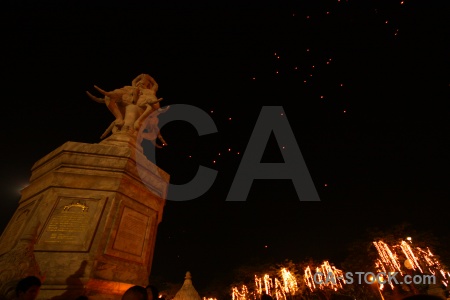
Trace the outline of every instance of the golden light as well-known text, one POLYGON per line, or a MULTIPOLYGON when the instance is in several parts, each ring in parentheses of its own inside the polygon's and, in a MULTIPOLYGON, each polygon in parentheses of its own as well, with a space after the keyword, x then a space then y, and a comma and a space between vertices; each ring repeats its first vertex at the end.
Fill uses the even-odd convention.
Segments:
POLYGON ((284 268, 281 270, 283 283, 283 288, 286 293, 295 294, 293 293, 297 292, 298 288, 297 282, 294 276, 285 268, 284 268))
POLYGON ((406 259, 404 262, 404 266, 408 269, 411 269, 409 270, 413 269, 413 267, 410 261, 408 260, 410 259, 406 259))
POLYGON ((260 295, 264 292, 269 295, 271 295, 271 291, 273 287, 273 283, 272 280, 268 274, 265 274, 262 279, 257 277, 259 276, 255 275, 255 279, 256 293, 260 295))
POLYGON ((240 291, 237 287, 233 287, 232 290, 232 300, 247 300, 249 295, 247 287, 244 284, 241 289, 240 291))
POLYGON ((286 295, 284 291, 283 287, 280 281, 276 278, 275 279, 275 296, 276 300, 286 300, 286 295))
POLYGON ((304 271, 304 279, 306 284, 312 292, 317 288, 322 289, 330 288, 336 291, 342 288, 345 283, 343 271, 332 266, 330 264, 328 261, 324 261, 320 267, 316 267, 315 274, 312 274, 311 268, 308 266, 304 271), (334 280, 326 280, 327 276, 332 276, 334 280), (315 282, 320 282, 318 281, 323 281, 323 283, 316 286, 315 282), (316 276, 316 278, 313 277, 316 276))
MULTIPOLYGON (((254 275, 255 290, 249 292, 249 291, 245 285, 240 289, 236 287, 232 287, 232 300, 258 300, 263 293, 272 296, 276 300, 286 300, 297 294, 300 290, 300 288, 296 278, 287 268, 281 268, 278 273, 278 278, 272 278, 267 274, 265 274, 261 277, 254 275)), ((324 261, 320 266, 316 267, 314 273, 309 265, 304 270, 304 274, 303 278, 308 288, 312 291, 331 289, 335 291, 342 288, 345 283, 343 271, 336 268, 327 261, 324 261), (316 284, 321 280, 323 280, 324 284, 316 284), (326 275, 321 277, 320 273, 326 275), (330 280, 330 276, 335 278, 330 280), (319 275, 315 273, 320 272, 319 275)), ((214 299, 202 299, 205 300, 216 300, 214 299)))
POLYGON ((270 295, 271 294, 272 282, 272 281, 269 275, 267 274, 265 274, 264 277, 264 286, 266 294, 270 295))
POLYGON ((413 250, 410 245, 407 242, 403 241, 402 240, 400 246, 403 252, 410 264, 412 269, 415 270, 415 269, 419 269, 422 274, 423 272, 423 270, 422 270, 418 261, 418 259, 414 254, 413 250))
MULTIPOLYGON (((447 286, 450 278, 450 272, 449 272, 443 268, 437 258, 431 252, 429 248, 425 250, 419 247, 411 247, 411 237, 406 238, 409 242, 409 243, 403 240, 399 243, 391 246, 382 241, 373 242, 378 252, 379 256, 375 263, 378 272, 383 272, 389 274, 398 271, 401 276, 404 276, 404 272, 410 272, 410 270, 417 271, 423 274, 431 274, 441 281, 443 285, 447 286), (402 265, 400 262, 400 258, 403 263, 402 265)), ((389 284, 393 289, 394 287, 393 283, 389 284)))

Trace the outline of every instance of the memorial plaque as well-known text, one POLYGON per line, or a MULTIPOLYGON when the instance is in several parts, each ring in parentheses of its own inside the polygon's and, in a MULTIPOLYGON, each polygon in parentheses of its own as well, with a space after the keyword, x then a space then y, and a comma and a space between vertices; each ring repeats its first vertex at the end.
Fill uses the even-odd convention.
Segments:
POLYGON ((124 207, 116 237, 113 245, 113 249, 132 254, 138 256, 142 256, 147 233, 147 228, 149 221, 149 217, 132 209, 128 207, 124 207))
POLYGON ((60 197, 43 230, 35 247, 35 251, 88 251, 98 224, 105 201, 98 199, 72 198, 60 197))
POLYGON ((124 205, 117 220, 115 232, 111 237, 105 250, 105 254, 123 259, 140 263, 145 265, 147 263, 149 247, 152 245, 152 237, 151 233, 156 227, 157 216, 156 212, 146 207, 139 208, 141 207, 134 204, 129 206, 124 205))

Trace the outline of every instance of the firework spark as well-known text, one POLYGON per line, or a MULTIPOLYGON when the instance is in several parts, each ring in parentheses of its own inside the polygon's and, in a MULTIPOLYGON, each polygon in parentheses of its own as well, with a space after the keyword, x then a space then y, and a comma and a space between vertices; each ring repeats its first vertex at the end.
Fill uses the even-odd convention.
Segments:
POLYGON ((332 266, 330 264, 328 261, 324 261, 320 267, 315 267, 315 272, 313 275, 310 267, 305 268, 304 275, 304 279, 307 285, 310 289, 312 291, 316 290, 317 288, 321 289, 330 288, 336 291, 341 288, 343 288, 343 284, 345 284, 344 276, 343 275, 343 271, 332 266), (318 282, 322 282, 322 284, 315 284, 318 282))
MULTIPOLYGON (((377 250, 379 257, 375 263, 375 266, 378 272, 383 272, 385 273, 398 271, 401 276, 408 272, 407 270, 411 270, 425 274, 430 274, 436 276, 436 279, 440 279, 441 283, 447 286, 450 278, 450 272, 444 270, 439 261, 427 247, 426 250, 419 247, 411 247, 412 242, 410 240, 409 242, 402 240, 397 244, 391 246, 380 240, 373 242, 377 250)), ((394 288, 394 284, 390 283, 390 287, 394 288)))

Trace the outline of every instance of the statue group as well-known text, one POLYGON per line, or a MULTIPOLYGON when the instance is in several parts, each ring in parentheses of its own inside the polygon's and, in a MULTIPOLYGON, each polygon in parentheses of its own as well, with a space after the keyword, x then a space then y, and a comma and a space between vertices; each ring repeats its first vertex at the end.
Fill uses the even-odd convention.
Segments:
POLYGON ((115 119, 101 136, 102 140, 110 134, 120 133, 135 135, 137 138, 137 142, 141 143, 143 139, 151 141, 155 147, 160 148, 167 145, 164 139, 160 133, 158 116, 168 110, 169 106, 161 109, 160 102, 164 98, 157 98, 158 85, 154 78, 147 74, 141 74, 132 80, 132 85, 123 87, 112 91, 106 91, 94 85, 95 89, 101 93, 104 97, 100 98, 93 95, 87 91, 87 95, 93 100, 106 105, 110 112, 114 115, 115 119))

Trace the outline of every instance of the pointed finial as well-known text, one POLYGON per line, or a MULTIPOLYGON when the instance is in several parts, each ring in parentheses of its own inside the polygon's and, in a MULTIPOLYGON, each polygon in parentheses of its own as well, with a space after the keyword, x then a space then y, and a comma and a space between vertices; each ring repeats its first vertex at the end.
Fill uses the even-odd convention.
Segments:
POLYGON ((192 277, 190 272, 188 270, 186 273, 185 279, 191 279, 192 277))

